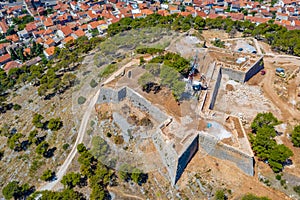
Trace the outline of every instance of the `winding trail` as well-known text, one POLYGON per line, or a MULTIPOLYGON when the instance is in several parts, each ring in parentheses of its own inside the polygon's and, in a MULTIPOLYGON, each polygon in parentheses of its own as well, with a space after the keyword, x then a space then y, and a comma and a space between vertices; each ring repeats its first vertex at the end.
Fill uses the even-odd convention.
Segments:
MULTIPOLYGON (((89 103, 87 109, 86 109, 82 119, 76 140, 71 151, 57 173, 56 174, 56 180, 52 182, 50 182, 38 188, 39 191, 46 190, 56 190, 55 186, 59 183, 64 175, 67 171, 68 168, 75 156, 77 152, 77 145, 81 143, 82 143, 88 122, 91 114, 97 101, 98 97, 100 93, 100 90, 98 90, 95 95, 90 98, 89 103)), ((101 85, 106 84, 111 81, 115 79, 116 77, 122 73, 123 73, 126 68, 139 63, 139 59, 133 59, 128 63, 115 72, 107 79, 101 85)), ((153 57, 148 57, 144 60, 148 60, 152 58, 153 57)))
POLYGON ((61 167, 60 168, 58 172, 56 174, 57 179, 54 181, 47 184, 40 188, 38 189, 41 190, 52 190, 57 183, 61 180, 63 176, 66 172, 68 168, 71 163, 77 152, 77 145, 81 143, 83 140, 83 139, 90 115, 94 108, 94 106, 97 101, 100 91, 99 89, 97 92, 90 101, 88 106, 83 116, 78 133, 78 135, 71 151, 61 167))

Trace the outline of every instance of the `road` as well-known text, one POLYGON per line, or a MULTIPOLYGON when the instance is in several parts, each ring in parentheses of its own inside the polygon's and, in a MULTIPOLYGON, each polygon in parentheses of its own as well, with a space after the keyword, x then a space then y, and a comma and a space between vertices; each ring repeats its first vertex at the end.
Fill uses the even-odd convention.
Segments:
POLYGON ((265 67, 267 70, 267 72, 264 79, 262 83, 263 83, 262 87, 267 97, 269 97, 272 102, 281 110, 282 114, 282 118, 287 119, 292 119, 290 120, 296 119, 300 120, 300 112, 296 109, 295 109, 290 105, 279 97, 276 92, 273 88, 273 86, 272 86, 275 74, 271 72, 275 69, 271 66, 270 62, 274 59, 265 62, 265 67))
POLYGON ((25 0, 23 1, 23 5, 25 5, 25 7, 28 13, 33 17, 35 16, 33 15, 28 7, 27 2, 26 4, 25 0))
MULTIPOLYGON (((76 140, 71 151, 67 157, 63 164, 59 169, 59 170, 56 174, 56 180, 52 182, 50 182, 38 188, 39 191, 46 190, 56 190, 55 186, 59 183, 64 175, 67 171, 68 168, 75 156, 77 152, 77 145, 81 143, 82 143, 88 122, 88 121, 96 103, 100 92, 100 90, 98 90, 94 96, 92 94, 91 97, 87 102, 89 102, 87 109, 86 109, 82 119, 76 140)), ((106 84, 111 81, 115 79, 115 77, 121 74, 126 68, 139 63, 139 59, 133 59, 128 63, 115 72, 107 79, 101 84, 106 84)), ((152 58, 153 57, 148 57, 144 60, 148 60, 152 58)))

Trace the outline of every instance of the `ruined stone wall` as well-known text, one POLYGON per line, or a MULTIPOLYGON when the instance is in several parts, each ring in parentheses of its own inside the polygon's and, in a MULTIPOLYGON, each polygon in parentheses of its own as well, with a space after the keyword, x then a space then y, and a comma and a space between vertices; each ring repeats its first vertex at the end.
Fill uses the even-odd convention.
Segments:
POLYGON ((244 81, 245 82, 249 80, 251 78, 261 70, 264 68, 263 57, 263 56, 259 58, 258 61, 255 62, 252 66, 246 73, 244 81))
POLYGON ((192 140, 192 142, 188 145, 187 146, 183 151, 183 153, 179 156, 177 168, 176 172, 175 183, 175 185, 177 181, 178 181, 187 165, 196 153, 198 151, 199 145, 199 135, 197 134, 192 140))
POLYGON ((210 109, 212 110, 214 107, 216 99, 219 89, 221 81, 222 76, 222 72, 220 68, 218 71, 218 73, 216 81, 213 92, 211 97, 211 101, 209 106, 209 110, 210 109))
POLYGON ((126 86, 127 93, 127 97, 131 102, 134 106, 150 114, 152 118, 154 118, 156 121, 161 122, 166 121, 168 118, 168 116, 158 108, 151 103, 138 93, 131 89, 127 87, 126 86))
POLYGON ((117 94, 114 89, 102 87, 101 89, 100 87, 100 92, 97 102, 98 104, 103 103, 118 103, 119 101, 117 94))
POLYGON ((248 175, 253 176, 254 174, 254 160, 253 156, 247 154, 233 147, 227 145, 221 142, 215 137, 206 133, 200 131, 199 136, 199 144, 201 148, 205 150, 208 154, 217 158, 230 161, 236 164, 236 166, 242 170, 242 171, 248 175))
POLYGON ((115 90, 111 88, 101 87, 100 92, 97 103, 117 103, 125 99, 126 98, 128 98, 134 106, 147 113, 151 115, 156 121, 160 122, 164 121, 168 119, 168 116, 158 108, 152 104, 142 96, 133 90, 127 87, 124 87, 118 90, 115 90))

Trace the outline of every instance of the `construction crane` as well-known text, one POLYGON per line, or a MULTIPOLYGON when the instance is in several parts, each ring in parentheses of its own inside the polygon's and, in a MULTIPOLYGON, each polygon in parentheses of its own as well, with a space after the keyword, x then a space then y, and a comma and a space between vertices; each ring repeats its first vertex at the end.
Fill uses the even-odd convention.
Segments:
POLYGON ((194 57, 192 62, 191 63, 191 68, 189 73, 188 78, 190 81, 191 84, 193 80, 193 78, 194 74, 195 75, 197 67, 198 67, 197 60, 198 62, 198 51, 196 51, 196 55, 194 57))

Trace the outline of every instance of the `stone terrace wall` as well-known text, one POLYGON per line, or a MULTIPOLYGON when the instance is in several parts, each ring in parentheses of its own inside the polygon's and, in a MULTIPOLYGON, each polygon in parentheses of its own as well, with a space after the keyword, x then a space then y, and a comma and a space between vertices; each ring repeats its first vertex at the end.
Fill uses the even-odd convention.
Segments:
POLYGON ((221 142, 215 137, 206 133, 200 131, 199 136, 199 145, 210 155, 218 158, 221 159, 230 161, 236 164, 236 166, 242 170, 242 171, 248 175, 253 176, 254 174, 254 160, 253 156, 245 154, 245 153, 238 150, 221 142))

